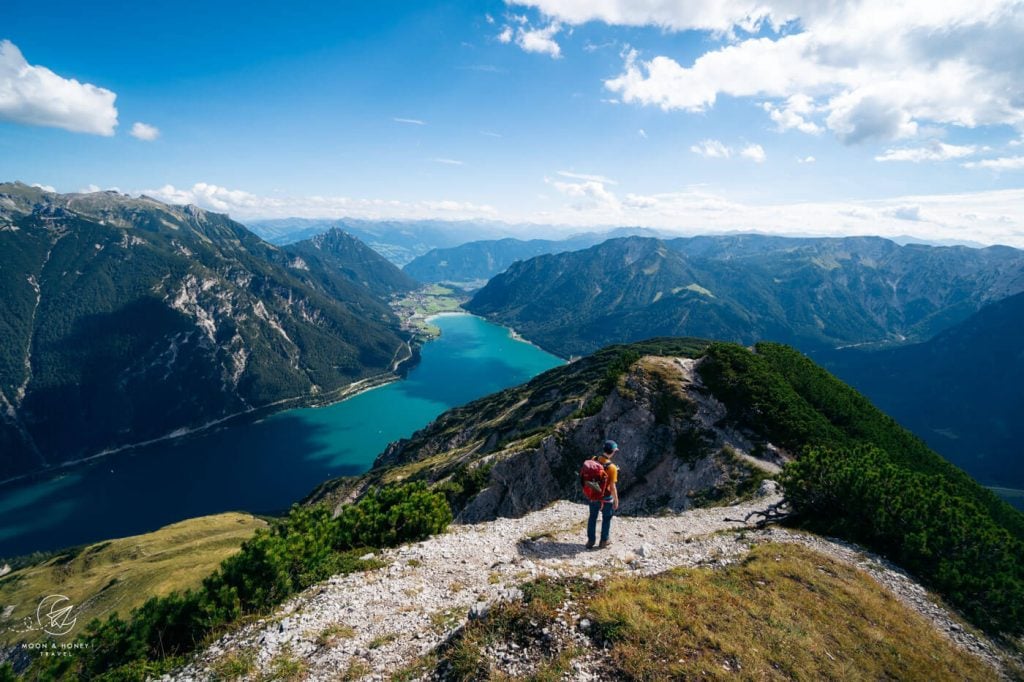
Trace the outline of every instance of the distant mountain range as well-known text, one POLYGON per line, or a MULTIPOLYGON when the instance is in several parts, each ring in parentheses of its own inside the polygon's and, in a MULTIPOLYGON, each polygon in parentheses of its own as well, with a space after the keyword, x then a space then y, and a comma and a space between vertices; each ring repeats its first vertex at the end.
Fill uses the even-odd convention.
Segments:
POLYGON ((1024 490, 1024 293, 990 304, 966 320, 923 343, 875 352, 865 352, 853 349, 821 353, 814 358, 870 398, 874 404, 923 438, 931 447, 985 483, 1024 490))
POLYGON ((267 241, 276 245, 285 245, 309 239, 332 229, 340 229, 356 237, 400 267, 435 248, 450 247, 483 238, 508 237, 518 232, 517 227, 501 223, 481 222, 428 220, 406 221, 373 221, 353 219, 316 219, 287 218, 250 221, 247 227, 267 241))
POLYGON ((355 238, 337 231, 285 248, 271 246, 228 217, 189 206, 170 206, 145 197, 135 199, 113 192, 60 195, 16 183, 0 185, 0 400, 0 479, 114 448, 151 439, 288 399, 316 399, 362 378, 388 372, 405 341, 400 324, 382 297, 414 287, 415 282, 355 238))
POLYGON ((541 255, 558 253, 583 249, 613 238, 632 236, 660 236, 657 231, 644 228, 618 228, 608 232, 578 234, 563 240, 535 239, 526 241, 514 238, 475 241, 448 248, 436 248, 406 264, 403 270, 419 281, 435 283, 444 282, 462 285, 480 285, 505 270, 515 262, 541 255))
POLYGON ((750 343, 764 338, 790 343, 806 351, 862 344, 871 346, 922 341, 974 314, 987 303, 1024 291, 1024 252, 1007 247, 972 248, 899 245, 883 238, 790 238, 750 235, 661 239, 634 237, 610 240, 585 250, 537 257, 516 263, 487 283, 466 306, 470 311, 512 327, 528 339, 564 357, 584 354, 608 344, 661 336, 696 336, 750 343))

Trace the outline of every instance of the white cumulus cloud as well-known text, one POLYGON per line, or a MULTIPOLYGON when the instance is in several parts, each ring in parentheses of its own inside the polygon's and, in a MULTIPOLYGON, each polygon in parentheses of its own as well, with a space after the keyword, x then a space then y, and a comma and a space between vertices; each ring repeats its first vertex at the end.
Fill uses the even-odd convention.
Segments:
MULTIPOLYGON (((719 33, 729 33, 736 27, 749 32, 755 31, 764 22, 777 26, 798 15, 790 9, 777 6, 781 3, 758 3, 747 0, 715 0, 711 2, 688 2, 681 0, 511 0, 509 4, 536 8, 546 15, 555 17, 567 23, 577 25, 592 21, 598 21, 611 25, 641 26, 650 25, 672 30, 704 30, 719 33)), ((796 7, 803 3, 791 2, 786 4, 796 7)))
POLYGON ((605 187, 605 183, 594 179, 577 182, 566 182, 550 179, 546 179, 555 189, 573 200, 572 206, 573 210, 583 212, 599 211, 605 214, 618 214, 621 210, 621 206, 617 197, 605 187))
POLYGON ((145 141, 152 141, 157 139, 160 135, 160 131, 157 127, 141 122, 135 122, 130 131, 130 135, 138 139, 145 141))
POLYGON ((766 102, 761 106, 768 112, 771 119, 776 124, 779 132, 791 129, 795 129, 805 133, 817 135, 823 131, 821 127, 808 118, 816 112, 816 108, 811 97, 804 94, 796 94, 789 97, 781 108, 771 102, 766 102))
POLYGON ((845 143, 892 140, 914 136, 929 128, 1005 125, 1024 128, 1024 58, 1018 46, 1024 42, 1024 4, 1018 0, 978 0, 974 2, 934 2, 930 0, 852 0, 848 2, 817 2, 809 0, 719 0, 701 3, 666 0, 514 0, 514 4, 536 8, 550 21, 575 26, 592 20, 620 26, 654 26, 673 31, 699 30, 726 40, 687 63, 665 55, 644 56, 628 50, 622 73, 605 81, 605 86, 625 102, 671 110, 704 111, 714 106, 719 97, 757 98, 779 130, 794 129, 813 134, 827 128, 845 143))
POLYGON ((17 123, 60 128, 74 132, 112 136, 118 123, 118 113, 114 103, 117 95, 108 89, 62 77, 45 67, 29 64, 16 46, 8 40, 1 40, 0 45, 0 118, 17 123))
POLYGON ((554 36, 562 29, 559 23, 552 23, 545 27, 536 29, 520 29, 517 34, 516 43, 525 51, 546 54, 554 58, 560 57, 561 51, 559 44, 554 40, 554 36))
POLYGON ((522 49, 527 52, 545 54, 557 59, 561 56, 561 49, 554 37, 562 30, 562 25, 558 22, 554 21, 542 27, 538 28, 531 26, 527 18, 523 16, 515 16, 511 18, 519 26, 505 25, 497 37, 498 41, 505 44, 513 42, 522 49))
POLYGON ((740 153, 741 156, 757 163, 763 163, 766 159, 766 154, 762 146, 758 144, 752 144, 745 147, 740 153))

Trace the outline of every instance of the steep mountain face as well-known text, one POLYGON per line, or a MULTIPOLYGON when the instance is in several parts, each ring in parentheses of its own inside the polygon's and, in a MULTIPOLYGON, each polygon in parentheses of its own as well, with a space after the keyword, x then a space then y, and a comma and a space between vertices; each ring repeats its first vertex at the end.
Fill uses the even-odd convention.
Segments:
POLYGON ((1024 459, 1021 455, 1024 438, 1024 389, 1024 293, 990 304, 966 320, 924 343, 882 351, 868 352, 850 349, 819 354, 816 359, 871 399, 878 406, 921 437, 936 450, 986 484, 1024 489, 1024 459))
POLYGON ((1006 247, 987 248, 904 246, 879 238, 807 239, 749 236, 687 238, 665 241, 633 237, 609 241, 582 251, 537 257, 514 265, 490 281, 465 307, 514 328, 527 338, 563 356, 589 352, 604 345, 662 335, 691 335, 749 343, 764 338, 795 344, 807 350, 847 345, 893 343, 926 339, 972 314, 986 303, 1024 291, 1024 252, 1006 247))
POLYGON ((437 248, 415 259, 402 268, 406 273, 422 282, 466 284, 482 283, 508 268, 512 263, 541 255, 559 253, 586 248, 612 238, 631 236, 658 236, 655 231, 642 228, 620 228, 606 233, 587 233, 560 240, 536 239, 526 241, 512 238, 476 241, 448 248, 437 248))
POLYGON ((287 218, 249 222, 248 227, 272 244, 285 245, 309 239, 333 229, 340 229, 358 238, 396 265, 402 266, 435 248, 449 247, 482 238, 496 238, 510 236, 516 231, 514 227, 496 223, 457 221, 424 220, 408 221, 376 221, 352 219, 348 218, 336 220, 287 218))
POLYGON ((0 367, 0 478, 70 461, 112 447, 140 442, 289 399, 324 397, 354 381, 388 371, 403 341, 398 320, 375 292, 400 287, 406 279, 391 266, 391 273, 375 278, 365 254, 347 269, 339 264, 358 249, 340 234, 325 237, 315 258, 301 246, 289 253, 266 243, 229 218, 188 206, 169 206, 145 197, 136 199, 114 193, 58 195, 15 183, 0 187, 0 367), (348 249, 332 249, 336 241, 348 249))
POLYGON ((282 247, 281 251, 292 257, 287 264, 292 270, 310 272, 306 277, 296 272, 313 286, 324 285, 326 291, 336 298, 344 300, 354 295, 339 280, 369 291, 382 298, 414 289, 419 285, 415 280, 358 239, 338 228, 332 228, 309 239, 282 247))

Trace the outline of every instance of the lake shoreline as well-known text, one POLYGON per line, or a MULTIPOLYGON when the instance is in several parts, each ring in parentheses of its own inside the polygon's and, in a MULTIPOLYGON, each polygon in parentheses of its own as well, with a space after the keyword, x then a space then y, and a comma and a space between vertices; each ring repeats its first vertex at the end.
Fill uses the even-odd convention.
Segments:
POLYGON ((561 356, 560 354, 550 349, 545 348, 530 340, 521 335, 517 330, 500 322, 488 318, 468 311, 462 312, 446 312, 436 313, 424 319, 424 321, 429 322, 434 319, 442 317, 463 316, 467 316, 474 317, 499 326, 505 327, 509 332, 509 337, 515 341, 523 343, 544 352, 559 358, 565 362, 569 362, 570 360, 561 356))
MULTIPOLYGON (((368 391, 402 380, 402 376, 397 371, 397 367, 409 360, 419 356, 415 352, 399 362, 395 370, 373 375, 338 388, 322 396, 296 396, 228 415, 195 427, 182 427, 156 438, 106 449, 77 459, 66 461, 48 468, 13 477, 0 481, 0 489, 12 484, 31 482, 35 479, 41 479, 97 461, 111 455, 149 447, 159 444, 204 434, 214 428, 259 421, 273 415, 295 409, 328 407, 348 400, 368 391)), ((404 368, 404 372, 411 368, 404 368)))
POLYGON ((453 314, 434 320, 444 334, 426 343, 412 342, 417 357, 409 357, 408 348, 400 348, 390 360, 405 360, 400 369, 415 364, 402 381, 393 373, 381 372, 316 396, 304 395, 185 431, 167 433, 161 442, 125 447, 89 459, 83 458, 4 485, 0 494, 0 556, 12 557, 146 532, 183 519, 234 510, 268 515, 283 512, 325 481, 363 473, 390 442, 409 437, 443 412, 483 396, 519 384, 562 363, 561 359, 511 339, 508 329, 471 314, 453 314))

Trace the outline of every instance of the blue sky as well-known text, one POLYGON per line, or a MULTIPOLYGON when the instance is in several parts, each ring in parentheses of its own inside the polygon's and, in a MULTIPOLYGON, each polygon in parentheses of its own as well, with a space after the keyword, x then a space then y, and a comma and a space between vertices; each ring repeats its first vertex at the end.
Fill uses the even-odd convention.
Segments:
POLYGON ((0 126, 0 178, 42 184, 63 192, 112 187, 229 212, 237 218, 314 216, 473 218, 572 225, 643 224, 692 232, 743 229, 799 234, 898 234, 1024 246, 1024 55, 1024 12, 1018 3, 992 1, 935 9, 935 3, 862 0, 831 7, 795 0, 689 3, 678 0, 524 0, 520 2, 306 2, 300 10, 281 3, 109 3, 105 6, 7 0, 0 34, 0 126))

